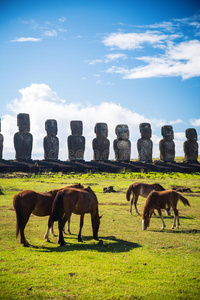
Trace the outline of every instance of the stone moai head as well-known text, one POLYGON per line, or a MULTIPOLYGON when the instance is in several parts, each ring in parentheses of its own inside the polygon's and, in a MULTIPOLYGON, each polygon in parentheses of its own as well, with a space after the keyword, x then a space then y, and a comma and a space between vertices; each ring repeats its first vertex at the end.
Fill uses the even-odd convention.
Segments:
POLYGON ((19 131, 22 135, 23 134, 29 133, 30 129, 30 121, 29 114, 23 113, 19 113, 17 116, 17 125, 19 129, 19 131))
POLYGON ((141 137, 144 139, 150 139, 152 134, 151 125, 148 123, 141 123, 139 126, 140 134, 141 132, 141 137))
POLYGON ((81 136, 83 131, 83 125, 82 121, 71 121, 70 124, 71 131, 73 136, 81 136))
POLYGON ((115 129, 115 132, 117 136, 117 139, 122 140, 128 140, 129 138, 129 130, 128 126, 124 124, 119 124, 121 125, 117 125, 115 129))
POLYGON ((190 141, 197 141, 198 140, 197 135, 196 129, 192 128, 188 128, 187 130, 186 128, 185 134, 186 138, 190 141))
POLYGON ((106 139, 108 136, 108 127, 106 123, 96 123, 95 126, 94 131, 96 134, 97 138, 104 139, 106 139))
POLYGON ((57 121, 53 119, 49 119, 45 121, 45 129, 47 133, 48 136, 56 136, 58 131, 57 126, 57 121))
POLYGON ((173 127, 170 125, 164 125, 166 126, 162 126, 161 131, 162 137, 163 135, 164 140, 171 141, 174 139, 174 134, 173 127))

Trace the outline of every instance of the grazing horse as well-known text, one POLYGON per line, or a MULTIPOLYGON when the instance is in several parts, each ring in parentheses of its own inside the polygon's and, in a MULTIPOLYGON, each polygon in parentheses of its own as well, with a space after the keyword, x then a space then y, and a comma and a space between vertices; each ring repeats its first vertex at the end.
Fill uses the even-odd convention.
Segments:
POLYGON ((59 238, 58 243, 62 246, 65 244, 63 236, 63 229, 66 222, 71 216, 72 213, 80 215, 80 227, 78 237, 78 241, 82 243, 81 233, 84 221, 84 213, 90 213, 91 217, 93 233, 93 238, 98 241, 98 232, 100 224, 100 218, 98 208, 98 202, 97 198, 95 194, 89 186, 88 188, 80 189, 69 188, 58 192, 54 200, 52 207, 52 213, 49 219, 48 226, 51 227, 53 222, 58 220, 59 234, 59 238))
MULTIPOLYGON (((156 183, 152 184, 138 183, 133 183, 135 184, 131 184, 127 190, 126 195, 127 202, 128 201, 130 201, 130 195, 133 194, 130 207, 130 212, 132 215, 132 206, 134 202, 135 209, 137 214, 140 215, 139 211, 138 213, 137 205, 138 197, 141 196, 146 198, 153 190, 158 191, 163 191, 165 190, 160 184, 156 183)), ((166 213, 169 214, 169 212, 166 213)))
POLYGON ((163 226, 162 229, 163 231, 166 226, 163 219, 161 209, 165 209, 170 207, 173 209, 174 213, 174 222, 172 226, 173 230, 175 226, 178 228, 180 224, 179 221, 179 215, 178 211, 176 207, 177 207, 178 200, 181 200, 184 205, 191 206, 187 199, 185 198, 179 193, 173 190, 167 190, 163 191, 152 191, 149 195, 144 205, 142 216, 142 229, 145 230, 149 227, 150 223, 150 219, 155 208, 158 212, 161 218, 163 226), (176 222, 177 220, 177 224, 176 226, 176 222))
MULTIPOLYGON (((24 232, 25 227, 28 221, 31 214, 31 213, 37 216, 41 217, 50 215, 54 198, 59 190, 63 190, 69 186, 67 186, 62 188, 49 191, 50 192, 40 193, 30 190, 25 190, 13 196, 13 204, 16 214, 17 223, 16 226, 16 238, 18 235, 20 231, 21 238, 21 242, 24 246, 28 246, 28 243, 25 237, 24 232)), ((83 188, 83 186, 79 184, 75 184, 70 187, 79 188, 83 188)), ((49 227, 44 237, 48 240, 48 239, 49 227)), ((52 225, 53 227, 53 222, 52 225)))

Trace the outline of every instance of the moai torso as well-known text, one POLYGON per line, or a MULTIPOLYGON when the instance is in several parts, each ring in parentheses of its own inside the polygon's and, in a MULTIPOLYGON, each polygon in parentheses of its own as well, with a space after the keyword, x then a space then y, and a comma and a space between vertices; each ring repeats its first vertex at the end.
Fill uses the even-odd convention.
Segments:
POLYGON ((195 129, 194 128, 190 128, 186 130, 185 133, 187 140, 184 142, 183 147, 185 155, 185 162, 190 163, 198 163, 198 148, 197 137, 197 133, 195 129))
POLYGON ((129 130, 127 125, 121 124, 116 126, 115 130, 116 136, 117 134, 117 139, 114 140, 113 145, 115 156, 116 161, 130 161, 131 149, 131 143, 129 139, 129 130))
POLYGON ((152 162, 152 154, 153 144, 150 138, 151 138, 152 131, 151 130, 151 125, 148 123, 141 123, 139 126, 141 137, 137 142, 138 155, 139 161, 144 162, 152 162))
POLYGON ((82 135, 83 126, 82 121, 71 121, 70 124, 72 135, 68 136, 68 142, 69 160, 72 161, 84 160, 85 142, 85 137, 83 136, 82 135))
POLYGON ((47 160, 58 160, 59 145, 59 141, 57 136, 57 121, 53 119, 48 119, 50 120, 46 120, 45 125, 45 129, 47 133, 47 136, 45 136, 43 141, 44 153, 44 159, 47 160))
MULTIPOLYGON (((3 142, 4 138, 3 140, 3 135, 0 133, 0 160, 2 160, 3 146, 3 142)), ((1 133, 1 118, 0 120, 0 131, 1 133)))
POLYGON ((161 133, 163 137, 163 138, 159 143, 160 157, 161 161, 168 162, 174 162, 175 156, 175 145, 173 140, 174 138, 174 134, 172 126, 168 125, 166 125, 161 128, 161 133))
POLYGON ((95 128, 96 138, 92 140, 94 141, 92 143, 94 154, 94 161, 97 161, 108 160, 109 154, 110 142, 107 138, 108 134, 108 128, 106 123, 96 123, 95 128))
POLYGON ((17 115, 17 125, 19 129, 19 132, 15 133, 14 138, 14 145, 16 153, 16 160, 21 161, 27 161, 31 160, 31 154, 32 150, 33 138, 31 133, 29 133, 30 129, 30 123, 29 114, 28 114, 21 113, 17 115))

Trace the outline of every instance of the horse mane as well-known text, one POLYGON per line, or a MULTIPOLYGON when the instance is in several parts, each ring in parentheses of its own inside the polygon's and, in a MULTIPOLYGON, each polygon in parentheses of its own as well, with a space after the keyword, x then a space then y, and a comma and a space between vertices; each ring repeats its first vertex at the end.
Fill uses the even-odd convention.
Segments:
POLYGON ((154 191, 152 191, 147 198, 144 204, 142 215, 142 219, 143 219, 145 215, 149 213, 150 208, 151 204, 151 196, 153 193, 157 193, 154 191))
POLYGON ((130 201, 130 196, 132 191, 133 185, 132 183, 127 190, 126 195, 127 202, 128 201, 130 201))
POLYGON ((155 183, 154 186, 156 186, 160 188, 160 191, 164 191, 166 189, 162 187, 159 183, 155 183))

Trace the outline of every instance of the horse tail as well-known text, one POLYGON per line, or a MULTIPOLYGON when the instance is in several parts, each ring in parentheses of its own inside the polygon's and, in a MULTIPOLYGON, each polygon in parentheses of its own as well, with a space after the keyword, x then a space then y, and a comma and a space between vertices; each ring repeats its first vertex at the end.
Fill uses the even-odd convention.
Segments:
POLYGON ((62 208, 63 210, 63 197, 64 191, 60 191, 57 193, 52 205, 52 209, 51 216, 53 221, 57 221, 59 218, 60 212, 62 208))
POLYGON ((17 194, 13 196, 13 204, 16 214, 16 236, 17 238, 19 233, 21 226, 22 228, 23 218, 21 212, 20 200, 20 196, 21 195, 17 194))
POLYGON ((179 194, 179 198, 185 206, 190 206, 191 208, 191 206, 188 200, 182 196, 182 195, 178 193, 179 194))
POLYGON ((133 184, 131 184, 127 190, 126 195, 127 202, 128 201, 130 201, 130 197, 132 190, 133 184))

